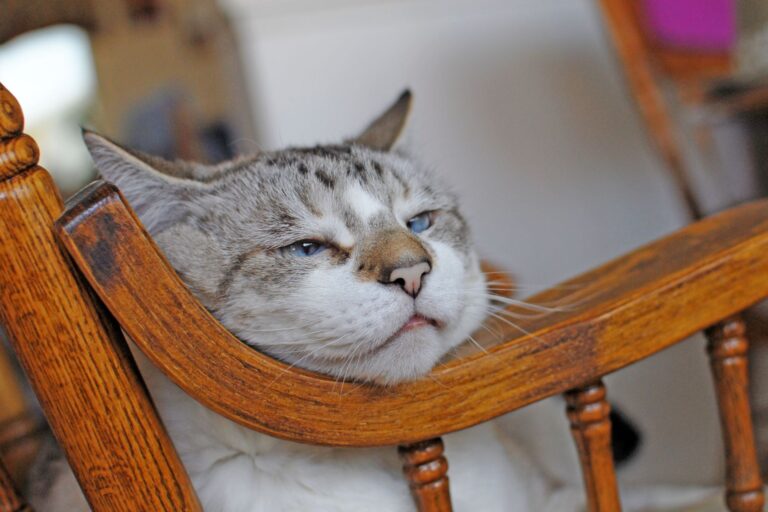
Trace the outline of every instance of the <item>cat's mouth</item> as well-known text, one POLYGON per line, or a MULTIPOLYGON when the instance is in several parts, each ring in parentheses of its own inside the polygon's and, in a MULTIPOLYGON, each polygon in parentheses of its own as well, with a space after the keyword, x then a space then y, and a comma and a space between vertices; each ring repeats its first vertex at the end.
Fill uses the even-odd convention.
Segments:
POLYGON ((398 336, 404 332, 426 326, 431 325, 435 327, 441 327, 436 319, 429 318, 419 314, 414 314, 393 336, 394 337, 398 336))
POLYGON ((379 352, 388 346, 394 341, 398 339, 401 335, 407 332, 431 326, 438 329, 443 328, 444 323, 417 313, 411 316, 398 330, 381 344, 374 348, 371 353, 379 352))

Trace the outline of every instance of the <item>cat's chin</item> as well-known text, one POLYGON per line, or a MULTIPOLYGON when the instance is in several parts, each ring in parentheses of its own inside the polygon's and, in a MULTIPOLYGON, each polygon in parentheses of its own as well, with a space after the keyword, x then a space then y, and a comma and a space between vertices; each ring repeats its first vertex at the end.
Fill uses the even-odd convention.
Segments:
POLYGON ((337 362, 332 363, 319 361, 310 362, 305 360, 304 366, 340 379, 367 382, 385 386, 391 386, 423 377, 431 371, 434 366, 453 346, 445 338, 444 333, 435 326, 429 325, 399 333, 380 345, 373 348, 364 355, 341 363, 337 362))

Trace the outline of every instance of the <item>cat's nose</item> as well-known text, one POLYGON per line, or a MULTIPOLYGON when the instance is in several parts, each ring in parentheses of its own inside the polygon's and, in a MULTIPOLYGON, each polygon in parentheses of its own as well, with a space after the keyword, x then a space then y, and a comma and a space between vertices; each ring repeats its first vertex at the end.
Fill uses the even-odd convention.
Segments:
POLYGON ((397 285, 410 296, 415 298, 423 288, 425 276, 432 270, 433 263, 426 248, 416 236, 405 230, 399 228, 381 231, 366 239, 360 244, 358 276, 363 279, 375 281, 388 286, 397 285))
POLYGON ((415 298, 419 293, 422 287, 423 277, 431 271, 431 266, 427 258, 415 264, 394 268, 390 273, 387 282, 399 285, 405 292, 415 298))

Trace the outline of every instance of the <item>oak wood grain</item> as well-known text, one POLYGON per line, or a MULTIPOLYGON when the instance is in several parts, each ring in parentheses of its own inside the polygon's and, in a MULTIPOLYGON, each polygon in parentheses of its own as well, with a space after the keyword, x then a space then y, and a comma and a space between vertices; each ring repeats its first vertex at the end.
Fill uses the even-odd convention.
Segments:
POLYGON ((452 512, 452 507, 449 486, 449 480, 447 475, 448 463, 444 455, 444 446, 440 437, 412 444, 399 446, 398 451, 403 462, 403 471, 410 488, 419 512, 452 512))
POLYGON ((747 356, 749 344, 746 335, 745 324, 739 316, 734 316, 706 330, 709 342, 707 347, 713 375, 726 454, 726 503, 731 512, 762 512, 765 502, 762 480, 756 454, 748 391, 748 365, 747 356))
POLYGON ((431 377, 389 388, 364 384, 349 386, 341 392, 333 379, 283 364, 241 343, 213 318, 185 288, 113 187, 97 183, 85 190, 58 222, 61 239, 95 290, 137 344, 174 382, 211 409, 245 426, 281 438, 324 445, 357 446, 408 444, 471 426, 546 397, 572 389, 646 357, 768 296, 768 202, 757 202, 708 218, 534 297, 529 301, 563 306, 551 314, 519 322, 519 327, 506 326, 501 337, 504 343, 489 348, 487 352, 447 362, 432 372, 431 377))
POLYGON ((621 508, 611 446, 610 406, 606 399, 606 391, 602 382, 598 381, 566 392, 567 411, 572 435, 576 445, 581 465, 589 512, 620 512, 621 508))

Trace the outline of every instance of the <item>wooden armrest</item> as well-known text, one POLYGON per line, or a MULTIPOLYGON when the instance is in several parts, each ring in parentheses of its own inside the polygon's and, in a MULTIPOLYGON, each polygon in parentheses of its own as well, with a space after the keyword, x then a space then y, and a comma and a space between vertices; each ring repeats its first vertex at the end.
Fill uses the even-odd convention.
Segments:
POLYGON ((207 312, 185 287, 134 216, 114 186, 97 182, 80 193, 56 224, 60 239, 106 306, 146 355, 179 386, 206 406, 242 425, 285 439, 323 445, 356 446, 406 444, 475 425, 544 398, 574 388, 644 358, 768 296, 768 201, 756 202, 710 217, 529 299, 535 303, 572 304, 553 313, 520 323, 521 330, 508 325, 502 334, 505 341, 485 352, 452 361, 434 370, 428 378, 390 388, 356 383, 341 385, 333 379, 284 364, 243 344, 207 312))

